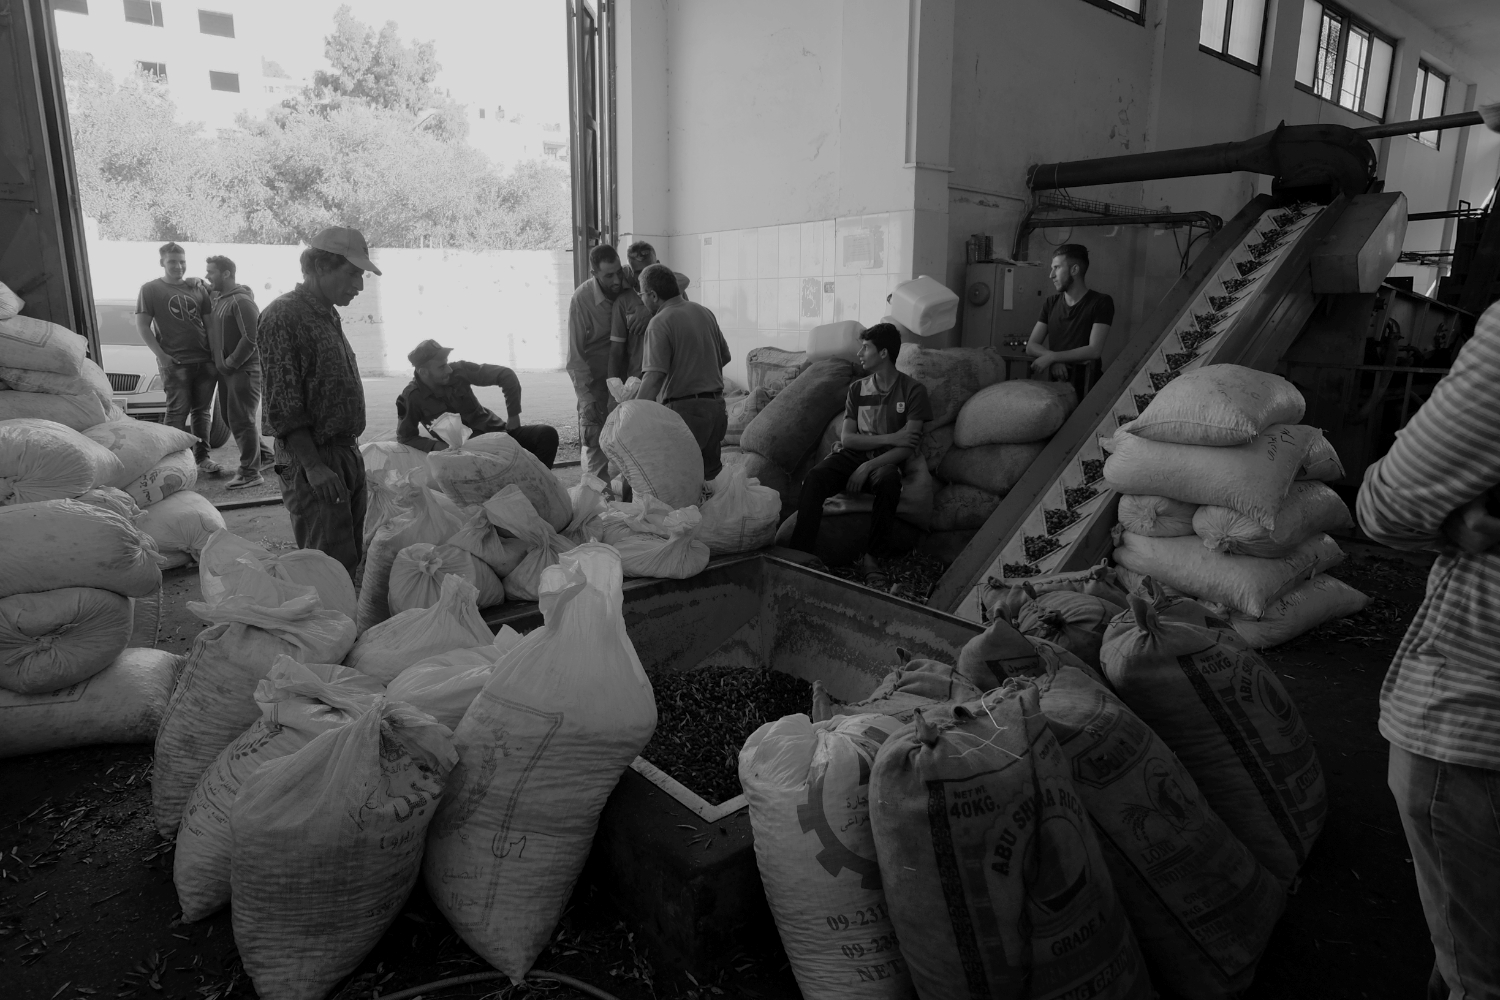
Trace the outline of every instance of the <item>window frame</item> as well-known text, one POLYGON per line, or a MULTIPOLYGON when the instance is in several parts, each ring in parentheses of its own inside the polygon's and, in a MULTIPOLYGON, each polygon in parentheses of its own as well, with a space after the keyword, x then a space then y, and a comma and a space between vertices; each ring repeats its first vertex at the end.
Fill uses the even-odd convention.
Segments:
MULTIPOLYGON (((1413 114, 1414 120, 1425 117, 1426 91, 1431 78, 1435 77, 1443 81, 1443 103, 1446 104, 1452 80, 1451 74, 1445 73, 1423 59, 1419 59, 1417 79, 1418 83, 1417 94, 1417 106, 1422 109, 1421 114, 1413 114)), ((1441 150, 1442 129, 1427 132, 1410 134, 1410 138, 1428 148, 1435 150, 1441 150), (1432 142, 1425 141, 1422 137, 1430 134, 1434 137, 1432 142)), ((1444 113, 1440 106, 1438 114, 1444 113)))
POLYGON ((53 0, 49 5, 53 12, 64 12, 80 14, 86 16, 90 14, 87 0, 53 0), (72 4, 75 6, 66 6, 62 4, 72 4))
POLYGON ((230 12, 213 11, 199 8, 198 13, 200 34, 208 35, 214 37, 237 38, 234 20, 234 14, 230 12), (205 15, 211 18, 223 18, 228 20, 228 34, 216 31, 209 31, 205 25, 205 15))
POLYGON ((1260 76, 1260 65, 1264 58, 1267 25, 1272 4, 1268 2, 1263 4, 1262 9, 1259 40, 1255 64, 1251 64, 1229 53, 1229 41, 1232 32, 1235 0, 1226 0, 1226 10, 1222 41, 1223 45, 1222 51, 1212 49, 1202 44, 1201 37, 1201 23, 1199 47, 1200 51, 1260 76))
POLYGON ((1144 26, 1145 22, 1145 9, 1147 0, 1140 0, 1141 6, 1141 11, 1133 12, 1112 0, 1082 0, 1084 2, 1097 7, 1131 22, 1144 26))
POLYGON ((165 62, 142 60, 135 60, 136 72, 146 74, 152 77, 154 81, 165 85, 169 83, 168 71, 165 62))
POLYGON ((229 93, 241 93, 242 89, 240 85, 240 74, 236 72, 208 70, 210 91, 229 93), (232 78, 234 85, 233 89, 215 86, 215 77, 232 78))
MULTIPOLYGON (((1331 86, 1332 97, 1324 97, 1316 92, 1316 76, 1312 86, 1294 78, 1294 88, 1350 113, 1374 122, 1383 123, 1389 118, 1389 110, 1393 94, 1391 85, 1396 67, 1395 56, 1397 39, 1354 14, 1339 4, 1318 0, 1325 17, 1331 14, 1340 19, 1341 27, 1338 48, 1334 56, 1336 71, 1331 86), (1372 42, 1370 55, 1373 56, 1373 41, 1378 39, 1392 48, 1392 60, 1387 72, 1386 92, 1381 115, 1377 116, 1362 110, 1375 59, 1367 58, 1357 100, 1358 108, 1348 108, 1339 102, 1338 97, 1343 88, 1345 63, 1350 35, 1356 29, 1368 34, 1372 42)), ((1316 52, 1313 61, 1316 67, 1316 52)))
POLYGON ((154 27, 164 27, 164 21, 161 0, 122 0, 122 9, 126 23, 154 27), (130 10, 132 3, 144 6, 151 17, 150 21, 135 19, 130 16, 130 10))

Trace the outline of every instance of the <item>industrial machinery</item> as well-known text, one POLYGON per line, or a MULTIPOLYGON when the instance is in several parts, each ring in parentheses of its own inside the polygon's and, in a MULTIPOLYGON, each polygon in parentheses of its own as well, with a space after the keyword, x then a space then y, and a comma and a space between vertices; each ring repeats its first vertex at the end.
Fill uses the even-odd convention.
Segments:
MULTIPOLYGON (((1182 373, 1204 364, 1231 363, 1287 374, 1309 397, 1308 421, 1326 428, 1356 478, 1446 368, 1446 358, 1457 345, 1464 311, 1431 300, 1413 305, 1414 294, 1382 285, 1400 253, 1408 216, 1404 194, 1379 191, 1370 138, 1479 123, 1479 114, 1470 113, 1357 130, 1332 125, 1284 126, 1245 142, 1032 167, 1028 180, 1034 191, 1247 170, 1273 176, 1272 194, 1255 197, 1212 238, 944 576, 929 603, 972 621, 984 620, 980 591, 992 580, 1001 582, 1088 567, 1109 554, 1118 497, 1102 482, 1107 443, 1120 425, 1136 418, 1158 390, 1182 373), (1407 316, 1405 356, 1386 330, 1402 329, 1400 316, 1407 316), (1388 338, 1373 360, 1366 354, 1371 328, 1376 344, 1388 338)), ((1487 266, 1483 239, 1472 257, 1475 274, 1487 266)))

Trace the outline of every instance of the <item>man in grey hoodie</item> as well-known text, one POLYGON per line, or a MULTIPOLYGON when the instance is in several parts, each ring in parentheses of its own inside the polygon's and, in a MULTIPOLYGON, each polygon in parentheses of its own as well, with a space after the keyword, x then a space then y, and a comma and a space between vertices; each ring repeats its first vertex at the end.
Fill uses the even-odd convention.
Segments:
POLYGON ((214 296, 207 332, 212 357, 219 374, 221 393, 229 426, 239 448, 240 460, 237 475, 226 484, 227 489, 242 489, 261 485, 264 481, 260 471, 263 455, 258 412, 262 389, 262 373, 257 341, 259 311, 250 287, 236 283, 236 264, 224 255, 207 258, 206 280, 214 296))

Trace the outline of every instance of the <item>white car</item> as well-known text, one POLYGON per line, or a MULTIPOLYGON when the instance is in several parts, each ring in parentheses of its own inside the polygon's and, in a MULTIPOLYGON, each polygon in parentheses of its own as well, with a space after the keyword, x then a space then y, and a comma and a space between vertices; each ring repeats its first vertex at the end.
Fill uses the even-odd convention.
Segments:
MULTIPOLYGON (((101 366, 109 379, 114 400, 131 417, 163 423, 166 413, 166 396, 155 356, 141 341, 135 322, 135 300, 103 299, 95 302, 96 314, 102 354, 101 366)), ((222 405, 216 396, 213 428, 210 435, 210 447, 219 447, 228 440, 229 430, 222 413, 222 405)))

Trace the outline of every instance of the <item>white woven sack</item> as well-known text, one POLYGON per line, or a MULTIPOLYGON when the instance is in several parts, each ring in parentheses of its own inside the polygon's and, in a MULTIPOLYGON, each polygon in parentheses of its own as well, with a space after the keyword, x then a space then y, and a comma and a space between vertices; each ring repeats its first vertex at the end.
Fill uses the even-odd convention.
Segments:
POLYGON ((1285 643, 1327 622, 1359 613, 1367 606, 1370 600, 1368 596, 1338 579, 1324 574, 1318 574, 1287 593, 1257 619, 1237 612, 1231 615, 1230 622, 1234 629, 1252 649, 1262 649, 1285 643))
POLYGON ((82 434, 55 421, 40 419, 12 419, 0 421, 0 504, 28 503, 44 500, 75 498, 89 489, 113 484, 119 478, 121 464, 117 457, 82 434))
POLYGON ((631 400, 618 405, 608 416, 600 433, 600 447, 612 463, 619 468, 635 493, 654 496, 673 509, 696 505, 700 501, 703 483, 702 454, 692 433, 681 416, 667 406, 653 401, 631 400))
POLYGON ((111 487, 101 487, 87 491, 74 498, 77 502, 101 508, 119 515, 134 524, 143 512, 131 497, 122 490, 111 487))
POLYGON ((930 471, 936 475, 946 455, 953 446, 954 434, 952 424, 947 426, 925 429, 918 450, 927 463, 930 471))
POLYGON ((410 495, 411 508, 381 526, 365 551, 363 581, 360 589, 358 625, 362 633, 390 617, 388 593, 390 569, 398 552, 409 545, 425 542, 435 544, 445 543, 463 527, 463 516, 451 499, 431 489, 419 486, 410 495))
POLYGON ((210 605, 230 596, 255 597, 256 603, 275 605, 309 593, 315 593, 324 609, 339 611, 355 621, 358 614, 358 602, 347 569, 326 553, 311 549, 294 549, 275 553, 233 534, 226 529, 214 533, 205 543, 199 556, 199 578, 203 600, 210 605))
POLYGON ((1281 424, 1272 426, 1249 444, 1219 447, 1156 442, 1137 436, 1123 428, 1101 445, 1110 453, 1103 470, 1107 485, 1121 493, 1159 495, 1186 502, 1229 507, 1249 515, 1268 527, 1273 527, 1275 516, 1313 443, 1323 435, 1320 429, 1305 425, 1281 424))
POLYGON ((505 595, 503 584, 488 565, 468 551, 450 544, 436 545, 419 543, 400 550, 392 564, 387 602, 393 615, 412 610, 432 607, 438 600, 442 581, 449 575, 457 575, 476 588, 478 595, 475 602, 480 609, 504 603, 505 595))
POLYGON ((139 529, 154 540, 161 555, 169 559, 174 556, 183 557, 183 562, 198 559, 205 545, 215 532, 225 530, 225 520, 211 502, 193 490, 181 490, 146 508, 136 523, 139 529))
POLYGON ((264 763, 298 751, 318 735, 351 722, 376 704, 385 690, 380 682, 341 665, 304 664, 280 655, 254 692, 261 716, 223 750, 204 773, 190 796, 177 834, 173 878, 185 921, 193 922, 205 918, 230 902, 230 877, 233 842, 229 824, 231 808, 245 780, 264 763))
POLYGON ((1069 382, 1049 382, 1019 379, 1005 381, 980 389, 960 407, 954 426, 953 445, 963 448, 997 444, 1023 444, 1050 440, 1078 404, 1076 389, 1069 382))
POLYGON ((175 492, 196 487, 198 471, 191 450, 183 450, 166 455, 144 474, 121 487, 143 508, 149 507, 175 492))
POLYGON ((725 466, 712 483, 713 496, 701 505, 701 520, 694 537, 707 546, 712 556, 727 555, 759 549, 773 544, 779 521, 781 502, 777 491, 760 485, 758 481, 750 479, 741 463, 725 466))
POLYGON ((197 439, 188 432, 162 424, 133 418, 120 421, 111 421, 93 426, 83 431, 83 435, 111 451, 120 460, 122 467, 117 477, 105 485, 124 488, 144 476, 163 459, 170 455, 192 449, 197 439))
POLYGON ((20 594, 0 599, 0 688, 31 695, 57 690, 82 681, 107 668, 127 647, 133 626, 133 609, 131 599, 103 590, 84 588, 65 588, 38 593, 20 594))
MULTIPOLYGON (((536 512, 525 495, 512 484, 483 505, 486 515, 502 535, 525 546, 526 554, 503 579, 508 597, 514 600, 535 601, 539 599, 542 573, 548 567, 557 563, 560 554, 574 547, 574 543, 556 532, 536 512)), ((513 553, 513 547, 507 543, 506 552, 513 553)))
POLYGON ((1299 390, 1282 377, 1234 364, 1206 365, 1178 376, 1161 389, 1136 419, 1123 428, 1143 438, 1160 442, 1221 447, 1249 444, 1274 424, 1298 424, 1305 411, 1305 402, 1299 390))
POLYGON ((619 557, 606 545, 590 542, 562 554, 560 565, 545 570, 541 608, 545 622, 506 654, 460 724, 455 737, 463 765, 430 832, 423 872, 430 895, 460 936, 486 961, 519 982, 548 942, 589 853, 602 807, 625 769, 649 741, 657 720, 652 688, 625 630, 619 557), (499 766, 502 743, 506 760, 525 761, 527 766, 499 766))
POLYGON ((434 482, 460 506, 482 505, 507 485, 515 485, 525 494, 541 517, 557 530, 565 529, 572 515, 571 503, 565 488, 555 474, 506 432, 485 433, 473 438, 457 413, 446 413, 432 424, 434 433, 449 444, 447 448, 429 453, 428 462, 434 482))
POLYGON ((1244 614, 1258 618, 1298 583, 1341 563, 1345 555, 1332 538, 1324 533, 1305 540, 1285 557, 1267 558, 1225 554, 1206 549, 1197 535, 1168 538, 1150 538, 1123 532, 1113 561, 1134 572, 1152 577, 1161 583, 1200 600, 1222 603, 1244 614))
POLYGON ((403 670, 387 687, 387 694, 392 700, 405 702, 428 714, 441 723, 455 729, 480 691, 488 682, 501 658, 522 640, 522 636, 507 624, 497 632, 492 645, 455 650, 427 658, 403 670))
POLYGON ((9 320, 16 316, 24 307, 24 302, 4 283, 0 281, 0 321, 9 320))
POLYGON ((896 369, 920 381, 927 389, 933 413, 932 429, 954 423, 964 403, 981 389, 1000 382, 1006 378, 1006 363, 1000 352, 993 348, 971 348, 927 349, 911 343, 902 344, 897 361, 896 369))
POLYGON ((368 552, 379 528, 409 510, 417 493, 431 478, 424 465, 422 471, 408 475, 393 469, 367 472, 366 481, 367 506, 363 528, 363 551, 368 552))
POLYGON ((443 578, 438 599, 430 608, 416 608, 402 612, 360 634, 344 661, 348 666, 388 683, 408 667, 431 656, 457 649, 488 645, 492 642, 492 634, 480 616, 476 602, 478 592, 467 580, 456 574, 443 578))
POLYGON ((1268 528, 1257 520, 1227 507, 1203 506, 1193 516, 1192 527, 1205 546, 1215 551, 1267 558, 1285 556, 1307 539, 1319 534, 1350 528, 1354 522, 1348 507, 1333 490, 1320 481, 1295 482, 1276 514, 1274 528, 1268 528))
POLYGON ((425 485, 430 475, 427 459, 429 453, 394 441, 379 441, 362 444, 359 449, 368 478, 376 473, 394 472, 404 476, 415 485, 425 485))
POLYGON ((157 736, 152 773, 152 814, 159 833, 173 837, 178 827, 184 806, 202 774, 222 750, 260 716, 252 694, 278 656, 285 655, 304 663, 338 663, 348 652, 354 642, 354 624, 343 614, 321 608, 315 595, 308 594, 274 608, 257 605, 245 597, 229 598, 212 605, 189 601, 188 610, 212 625, 197 635, 157 736))
POLYGON ((0 386, 18 391, 65 396, 93 396, 107 412, 113 401, 112 388, 106 374, 91 360, 85 359, 80 362, 76 373, 70 374, 37 371, 6 366, 0 359, 0 386))
POLYGON ((758 867, 780 936, 803 996, 833 1000, 909 1000, 915 993, 896 948, 870 826, 868 779, 879 747, 905 723, 891 715, 861 714, 812 724, 806 715, 792 715, 760 727, 747 740, 739 756, 739 777, 747 799, 758 867), (893 946, 870 953, 869 942, 891 940, 893 946))
POLYGON ((85 338, 62 326, 46 321, 23 316, 0 319, 0 364, 10 367, 70 375, 75 374, 86 357, 87 345, 85 338))
POLYGON ((351 723, 324 733, 291 755, 268 762, 247 779, 231 810, 233 929, 238 953, 262 1000, 323 1000, 337 983, 356 968, 398 916, 419 874, 426 831, 440 802, 455 755, 449 730, 408 706, 386 701, 351 723))
POLYGON ((129 597, 143 597, 155 592, 162 584, 154 542, 121 516, 109 510, 71 500, 50 500, 20 505, 0 506, 0 597, 70 587, 88 587, 111 591, 129 597))
POLYGON ((156 649, 126 649, 114 662, 96 675, 55 692, 25 696, 0 689, 0 759, 81 746, 112 744, 152 744, 184 659, 156 649))
MULTIPOLYGON (((622 569, 626 577, 685 579, 701 573, 711 557, 707 546, 695 537, 702 516, 695 506, 673 511, 663 510, 633 518, 631 533, 611 543, 620 556, 622 569)), ((656 499, 648 495, 642 499, 647 503, 654 503, 656 499)))
POLYGON ((1345 471, 1335 448, 1324 436, 1320 436, 1312 445, 1297 476, 1298 481, 1315 480, 1325 482, 1334 482, 1345 478, 1345 471))
POLYGON ((32 418, 54 421, 76 430, 81 431, 106 420, 109 413, 97 397, 91 393, 80 395, 54 395, 46 393, 9 390, 0 390, 0 420, 32 418))
POLYGON ((1128 532, 1149 537, 1176 537, 1194 534, 1194 515, 1202 508, 1198 505, 1155 495, 1139 494, 1120 496, 1117 517, 1120 525, 1128 532))

